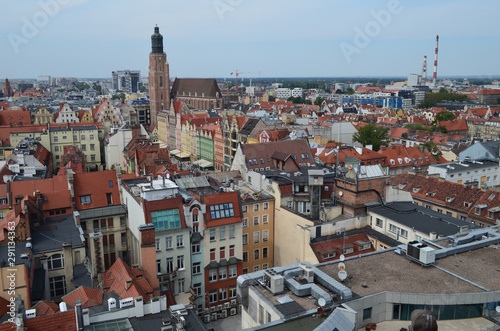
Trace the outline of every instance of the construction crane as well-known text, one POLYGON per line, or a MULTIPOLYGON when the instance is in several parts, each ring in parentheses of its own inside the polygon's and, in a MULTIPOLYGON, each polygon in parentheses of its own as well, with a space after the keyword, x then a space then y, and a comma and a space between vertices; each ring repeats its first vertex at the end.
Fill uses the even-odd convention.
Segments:
POLYGON ((238 94, 239 85, 238 84, 238 76, 242 74, 246 74, 259 73, 260 76, 261 71, 255 72, 241 72, 237 70, 233 72, 231 72, 231 75, 235 75, 236 81, 236 93, 238 94))
POLYGON ((238 76, 244 73, 242 72, 240 72, 237 70, 233 72, 231 72, 231 75, 235 75, 236 81, 236 93, 238 96, 238 87, 239 89, 238 82, 238 76))

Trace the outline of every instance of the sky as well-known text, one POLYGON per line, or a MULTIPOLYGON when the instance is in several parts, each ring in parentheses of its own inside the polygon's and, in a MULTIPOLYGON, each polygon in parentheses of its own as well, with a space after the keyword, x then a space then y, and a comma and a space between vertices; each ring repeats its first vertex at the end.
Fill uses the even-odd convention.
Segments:
POLYGON ((424 55, 427 55, 427 76, 432 77, 436 36, 440 35, 438 67, 438 76, 459 76, 478 75, 485 78, 500 75, 500 31, 496 24, 500 10, 499 0, 418 0, 308 0, 145 0, 141 1, 121 0, 0 0, 3 15, 0 24, 0 78, 35 78, 39 75, 66 76, 85 78, 108 78, 113 70, 140 70, 142 75, 147 76, 151 37, 155 24, 159 27, 170 68, 170 77, 233 77, 230 73, 239 70, 244 78, 275 77, 374 77, 405 76, 411 73, 421 73, 424 55))

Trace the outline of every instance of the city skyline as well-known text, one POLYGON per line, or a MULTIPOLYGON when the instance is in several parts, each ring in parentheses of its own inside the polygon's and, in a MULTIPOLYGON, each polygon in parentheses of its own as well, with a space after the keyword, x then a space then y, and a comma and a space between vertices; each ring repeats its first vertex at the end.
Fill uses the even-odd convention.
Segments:
POLYGON ((440 35, 438 76, 482 76, 486 78, 499 75, 495 54, 500 51, 499 32, 491 28, 500 4, 491 0, 484 0, 472 3, 467 1, 416 2, 390 1, 377 3, 338 1, 310 4, 303 1, 273 1, 216 0, 200 3, 191 8, 188 4, 168 1, 150 1, 143 3, 128 1, 97 3, 93 1, 43 0, 29 3, 11 2, 2 5, 10 15, 0 23, 0 28, 4 37, 0 43, 3 50, 0 60, 4 65, 2 78, 34 78, 39 75, 89 77, 103 78, 111 76, 111 71, 124 69, 139 70, 143 76, 147 76, 150 39, 154 26, 158 25, 164 38, 164 46, 172 77, 217 77, 235 78, 229 74, 237 70, 248 73, 241 76, 247 78, 282 77, 375 77, 401 76, 421 72, 424 55, 427 55, 427 77, 432 78, 435 42, 436 35, 440 35))

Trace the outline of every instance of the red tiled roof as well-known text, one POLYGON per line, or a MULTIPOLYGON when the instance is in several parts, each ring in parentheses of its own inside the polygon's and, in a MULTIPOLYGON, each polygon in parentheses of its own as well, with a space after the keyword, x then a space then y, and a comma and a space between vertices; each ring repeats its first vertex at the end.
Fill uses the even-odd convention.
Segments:
POLYGON ((313 250, 320 263, 327 261, 331 261, 339 259, 339 258, 342 253, 342 247, 351 247, 354 249, 352 253, 348 254, 344 254, 346 257, 373 252, 374 250, 369 239, 366 234, 362 233, 349 236, 347 236, 344 241, 344 237, 337 238, 310 244, 313 250), (359 248, 361 244, 370 244, 370 248, 365 250, 360 251, 359 248), (335 256, 325 259, 324 256, 329 253, 335 252, 335 256))
POLYGON ((295 155, 297 164, 306 163, 314 163, 314 158, 313 156, 307 140, 301 139, 295 140, 287 140, 254 144, 246 144, 241 146, 248 169, 259 169, 268 167, 272 169, 276 168, 273 159, 272 161, 272 156, 275 151, 278 151, 283 154, 291 155, 295 155), (255 159, 256 162, 249 163, 250 159, 255 159), (302 154, 307 155, 307 158, 303 159, 302 154))
POLYGON ((455 119, 457 120, 447 121, 443 121, 439 122, 439 125, 444 127, 446 128, 448 132, 455 131, 467 131, 468 129, 467 125, 466 120, 459 120, 455 119))
POLYGON ((0 297, 0 317, 4 315, 5 314, 10 311, 8 305, 10 302, 2 297, 0 297))
POLYGON ((46 316, 55 314, 59 309, 59 307, 56 303, 47 301, 40 301, 31 309, 36 309, 36 316, 40 317, 41 316, 46 316))
POLYGON ((64 176, 54 176, 54 178, 23 181, 18 181, 10 182, 10 189, 12 193, 12 197, 20 196, 33 195, 33 192, 39 191, 47 201, 44 198, 43 206, 44 210, 72 208, 71 195, 68 186, 67 178, 64 176))
POLYGON ((81 286, 68 294, 61 299, 67 304, 73 307, 77 305, 74 303, 78 300, 81 300, 82 308, 88 308, 101 305, 103 300, 104 291, 100 289, 81 286))
POLYGON ((242 221, 241 216, 240 210, 239 197, 238 192, 234 191, 232 192, 222 192, 203 196, 203 202, 207 205, 206 219, 207 227, 218 226, 228 224, 238 223, 242 221), (213 219, 210 210, 211 205, 225 204, 228 203, 232 203, 233 205, 234 216, 216 219, 213 219))
MULTIPOLYGON (((76 331, 76 319, 74 309, 69 311, 56 313, 51 315, 27 319, 24 320, 24 326, 26 330, 33 331, 61 330, 68 331, 76 331)), ((15 323, 5 323, 0 325, 0 331, 11 331, 16 329, 15 323)))
POLYGON ((102 274, 102 278, 104 283, 104 288, 105 292, 109 292, 114 291, 121 299, 131 297, 142 296, 145 303, 153 297, 154 292, 149 282, 143 277, 142 273, 137 269, 133 269, 120 258, 119 257, 108 270, 108 271, 102 274), (130 283, 126 282, 130 280, 130 283))
POLYGON ((74 174, 74 185, 75 205, 77 210, 91 209, 96 208, 104 207, 108 206, 108 201, 107 194, 111 193, 113 206, 121 204, 118 183, 115 170, 108 170, 102 171, 74 174), (91 203, 87 204, 82 204, 80 198, 82 196, 86 196, 91 195, 91 203))
POLYGON ((476 93, 479 95, 500 95, 500 89, 485 89, 478 92, 476 93))

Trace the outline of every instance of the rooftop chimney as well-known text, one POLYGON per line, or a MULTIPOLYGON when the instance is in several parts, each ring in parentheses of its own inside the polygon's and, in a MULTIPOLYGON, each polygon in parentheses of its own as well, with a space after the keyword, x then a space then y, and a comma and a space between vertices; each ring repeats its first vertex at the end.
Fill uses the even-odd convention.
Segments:
POLYGON ((437 35, 436 38, 435 59, 434 64, 433 81, 433 87, 435 88, 437 85, 437 71, 438 55, 438 51, 439 35, 437 35))

